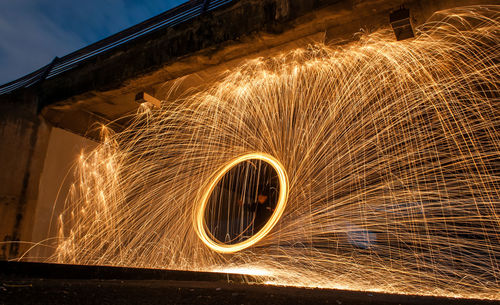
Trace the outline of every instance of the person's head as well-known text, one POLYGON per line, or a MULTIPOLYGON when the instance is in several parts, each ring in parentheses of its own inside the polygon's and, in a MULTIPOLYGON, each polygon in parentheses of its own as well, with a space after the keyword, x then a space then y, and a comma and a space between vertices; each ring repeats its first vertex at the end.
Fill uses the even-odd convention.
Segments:
POLYGON ((261 204, 265 203, 267 201, 268 197, 268 196, 263 194, 259 194, 257 198, 257 201, 261 204))

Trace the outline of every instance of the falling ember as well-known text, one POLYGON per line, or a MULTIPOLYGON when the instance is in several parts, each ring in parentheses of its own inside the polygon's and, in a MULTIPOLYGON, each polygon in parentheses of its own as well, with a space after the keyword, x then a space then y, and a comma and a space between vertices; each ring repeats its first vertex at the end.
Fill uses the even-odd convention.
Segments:
POLYGON ((439 12, 416 30, 414 40, 395 41, 390 29, 380 30, 346 46, 318 45, 273 57, 253 60, 234 70, 222 81, 202 92, 158 109, 140 108, 133 124, 123 132, 113 134, 103 127, 103 143, 93 152, 80 159, 79 178, 67 200, 67 209, 60 220, 60 242, 53 260, 62 263, 92 264, 214 271, 258 267, 271 272, 273 284, 496 299, 500 299, 500 145, 499 40, 500 6, 475 6, 439 12), (215 242, 205 230, 203 207, 219 179, 242 157, 265 158, 280 175, 282 210, 276 209, 269 223, 242 243, 215 242))

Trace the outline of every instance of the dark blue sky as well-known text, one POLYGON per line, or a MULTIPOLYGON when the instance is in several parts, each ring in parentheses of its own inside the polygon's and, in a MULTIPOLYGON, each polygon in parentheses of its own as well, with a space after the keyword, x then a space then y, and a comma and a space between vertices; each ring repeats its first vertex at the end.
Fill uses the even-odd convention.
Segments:
POLYGON ((0 0, 0 84, 8 82, 31 72, 47 64, 56 56, 60 57, 87 45, 147 19, 182 3, 187 0, 84 0, 80 1, 70 0, 0 0))

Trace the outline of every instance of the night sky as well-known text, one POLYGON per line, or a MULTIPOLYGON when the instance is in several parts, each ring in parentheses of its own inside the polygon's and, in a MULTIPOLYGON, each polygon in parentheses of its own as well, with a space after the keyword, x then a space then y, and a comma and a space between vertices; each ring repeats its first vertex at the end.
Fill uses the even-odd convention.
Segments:
POLYGON ((60 57, 165 11, 182 3, 187 0, 87 0, 83 1, 65 0, 0 0, 0 85, 25 75, 47 64, 56 56, 60 57))

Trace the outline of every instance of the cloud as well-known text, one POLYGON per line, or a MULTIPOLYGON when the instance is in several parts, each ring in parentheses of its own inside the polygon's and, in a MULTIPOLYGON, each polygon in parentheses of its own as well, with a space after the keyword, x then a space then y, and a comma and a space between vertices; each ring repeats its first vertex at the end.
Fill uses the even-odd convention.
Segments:
POLYGON ((47 64, 56 56, 60 57, 160 13, 185 1, 179 0, 164 1, 160 0, 142 1, 136 0, 95 0, 79 1, 57 0, 17 0, 15 1, 0 1, 0 56, 0 85, 27 74, 47 64))
POLYGON ((37 11, 26 1, 21 0, 10 3, 4 3, 0 4, 0 42, 0 68, 0 83, 4 83, 31 72, 48 63, 54 56, 63 54, 80 47, 84 45, 84 41, 72 33, 59 26, 49 19, 44 15, 37 11))

